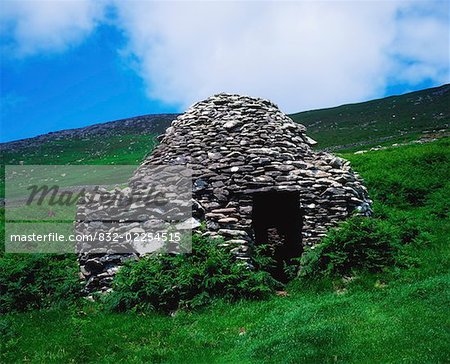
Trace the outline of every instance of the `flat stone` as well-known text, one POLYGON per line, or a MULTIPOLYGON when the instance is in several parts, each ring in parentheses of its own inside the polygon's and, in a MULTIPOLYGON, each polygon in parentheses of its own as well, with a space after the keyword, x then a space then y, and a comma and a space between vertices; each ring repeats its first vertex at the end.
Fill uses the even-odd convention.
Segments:
POLYGON ((229 121, 224 124, 223 127, 226 129, 231 129, 235 127, 240 124, 239 121, 235 120, 231 121, 229 121))
POLYGON ((175 225, 176 229, 179 230, 185 230, 194 229, 200 226, 201 225, 200 221, 196 220, 196 219, 192 217, 182 222, 175 225))
POLYGON ((242 239, 233 239, 225 241, 229 244, 236 245, 244 245, 248 243, 246 240, 242 239))
POLYGON ((207 153, 208 157, 209 158, 213 160, 218 160, 222 158, 223 157, 222 154, 218 153, 209 152, 207 153))
POLYGON ((224 217, 226 218, 222 218, 217 221, 220 223, 234 223, 238 222, 238 219, 237 218, 229 217, 224 217))
POLYGON ((219 209, 214 209, 210 212, 217 214, 223 214, 234 213, 238 210, 235 208, 223 208, 219 209))
POLYGON ((218 232, 221 235, 227 236, 238 237, 238 236, 245 237, 249 235, 244 231, 240 230, 224 229, 219 229, 218 232))

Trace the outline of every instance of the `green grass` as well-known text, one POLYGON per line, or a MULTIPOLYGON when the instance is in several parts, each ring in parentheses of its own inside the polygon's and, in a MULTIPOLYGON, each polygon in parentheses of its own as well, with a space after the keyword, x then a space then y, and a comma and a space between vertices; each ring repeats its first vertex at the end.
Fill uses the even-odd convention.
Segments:
POLYGON ((72 138, 60 140, 52 140, 43 144, 33 145, 20 149, 20 151, 11 151, 7 149, 3 152, 3 158, 4 164, 18 164, 22 161, 27 165, 56 164, 56 165, 71 164, 96 164, 100 165, 119 164, 139 164, 145 155, 152 150, 156 144, 155 134, 127 134, 125 135, 116 135, 105 137, 95 135, 84 138, 72 138))
POLYGON ((317 140, 320 148, 343 146, 350 147, 354 143, 372 145, 378 144, 385 139, 392 143, 417 138, 422 131, 443 128, 447 128, 450 120, 450 85, 444 85, 440 87, 428 89, 398 96, 394 96, 366 102, 344 105, 338 107, 302 112, 290 115, 292 119, 306 126, 308 131, 308 135, 317 140))
POLYGON ((437 142, 420 145, 411 145, 398 148, 390 148, 385 150, 368 152, 362 155, 348 154, 340 154, 351 162, 354 169, 361 174, 370 190, 370 195, 376 202, 383 203, 396 208, 402 207, 406 209, 413 207, 423 206, 428 200, 428 204, 436 202, 432 196, 449 191, 450 139, 446 138, 437 142))
POLYGON ((12 316, 6 316, 3 320, 3 329, 6 333, 5 351, 2 362, 26 361, 37 362, 85 362, 106 363, 119 361, 134 362, 204 363, 219 362, 310 363, 343 362, 347 363, 378 362, 437 363, 446 362, 448 353, 448 309, 449 299, 442 293, 450 288, 448 276, 444 274, 409 283, 393 283, 384 288, 355 288, 347 294, 339 295, 332 291, 318 292, 306 289, 294 292, 288 297, 278 297, 259 302, 242 302, 231 305, 221 301, 204 311, 195 313, 179 312, 174 318, 155 314, 141 315, 133 314, 107 314, 89 306, 76 310, 59 310, 35 312, 12 316))
POLYGON ((0 362, 53 362, 102 363, 119 362, 192 363, 397 363, 447 363, 449 358, 450 322, 448 311, 450 304, 450 269, 449 179, 450 139, 423 145, 414 145, 387 150, 369 152, 362 155, 344 154, 366 181, 370 194, 376 201, 374 208, 376 217, 398 225, 408 225, 412 229, 417 229, 427 238, 407 243, 402 251, 403 267, 394 266, 378 274, 363 273, 350 279, 330 279, 293 281, 287 288, 289 297, 274 296, 264 301, 243 301, 232 303, 221 301, 197 311, 179 311, 172 316, 151 312, 142 313, 111 313, 104 310, 100 304, 77 303, 70 309, 55 309, 6 314, 0 319, 1 351, 0 362))
MULTIPOLYGON (((44 144, 37 145, 30 145, 17 151, 5 149, 2 153, 3 160, 0 166, 0 197, 4 197, 4 187, 5 165, 19 165, 22 161, 25 166, 36 165, 134 165, 137 167, 143 160, 146 155, 152 151, 157 144, 156 136, 152 134, 126 134, 128 135, 110 136, 103 138, 96 135, 82 139, 77 138, 62 140, 51 140, 44 144)), ((103 178, 105 181, 110 180, 108 173, 115 173, 111 168, 105 169, 98 170, 103 174, 91 176, 97 182, 103 178)), ((87 176, 79 176, 80 181, 86 184, 87 176)), ((77 185, 75 181, 71 180, 66 183, 71 186, 77 185)), ((61 180, 57 182, 60 184, 65 182, 61 180)), ((63 170, 62 166, 58 171, 63 170)), ((44 167, 40 168, 44 171, 44 167)))

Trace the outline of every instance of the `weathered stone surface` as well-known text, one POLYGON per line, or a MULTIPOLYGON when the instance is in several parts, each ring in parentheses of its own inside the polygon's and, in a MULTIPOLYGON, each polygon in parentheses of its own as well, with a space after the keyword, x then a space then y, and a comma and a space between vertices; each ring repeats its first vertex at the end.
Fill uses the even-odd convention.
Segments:
MULTIPOLYGON (((371 203, 361 179, 351 168, 349 162, 325 152, 316 152, 310 147, 317 143, 307 136, 305 126, 295 123, 270 101, 238 95, 219 94, 197 103, 177 118, 166 132, 157 148, 145 161, 143 165, 185 165, 193 170, 192 202, 194 219, 185 224, 196 229, 202 219, 206 228, 205 236, 222 237, 225 245, 233 248, 237 258, 250 264, 254 234, 252 222, 253 194, 274 191, 293 191, 299 193, 303 217, 302 244, 311 246, 318 243, 328 229, 354 212, 364 215, 371 215, 371 203)), ((83 274, 87 280, 87 290, 107 290, 106 285, 122 263, 116 256, 109 262, 111 255, 105 255, 99 259, 93 260, 83 256, 79 259, 83 274)), ((148 211, 134 216, 141 216, 143 221, 127 225, 116 231, 144 232, 162 223, 148 218, 148 211)), ((105 212, 99 207, 96 211, 78 211, 79 216, 104 216, 105 212)), ((93 221, 79 225, 90 228, 102 228, 102 222, 93 221)), ((138 168, 133 178, 139 178, 145 187, 146 176, 138 168)), ((128 254, 125 259, 135 259, 138 255, 128 254)))

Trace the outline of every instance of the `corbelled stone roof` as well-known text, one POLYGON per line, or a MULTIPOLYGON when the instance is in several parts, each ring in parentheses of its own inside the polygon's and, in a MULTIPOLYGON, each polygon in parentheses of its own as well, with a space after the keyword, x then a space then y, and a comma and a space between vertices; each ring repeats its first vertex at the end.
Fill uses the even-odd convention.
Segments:
MULTIPOLYGON (((200 164, 210 166, 214 169, 225 167, 230 163, 235 167, 242 166, 248 163, 254 166, 266 163, 263 155, 280 161, 295 160, 293 156, 284 153, 307 155, 311 153, 310 146, 316 143, 305 134, 306 129, 303 125, 295 123, 286 115, 280 111, 276 105, 267 100, 244 96, 225 94, 218 94, 193 105, 183 114, 177 118, 167 130, 161 144, 148 159, 146 163, 200 164)), ((247 166, 244 171, 252 168, 247 166)))

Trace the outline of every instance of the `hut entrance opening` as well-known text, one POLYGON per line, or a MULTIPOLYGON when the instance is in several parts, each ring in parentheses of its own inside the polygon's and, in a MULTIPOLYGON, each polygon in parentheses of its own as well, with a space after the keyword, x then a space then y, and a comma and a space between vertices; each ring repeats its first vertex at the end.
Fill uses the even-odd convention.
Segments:
POLYGON ((288 279, 285 270, 285 265, 292 264, 292 259, 301 256, 302 252, 302 215, 300 207, 300 197, 298 192, 271 191, 253 194, 253 200, 252 221, 256 244, 267 244, 269 253, 275 261, 275 265, 271 270, 272 276, 276 279, 283 282, 288 279))

